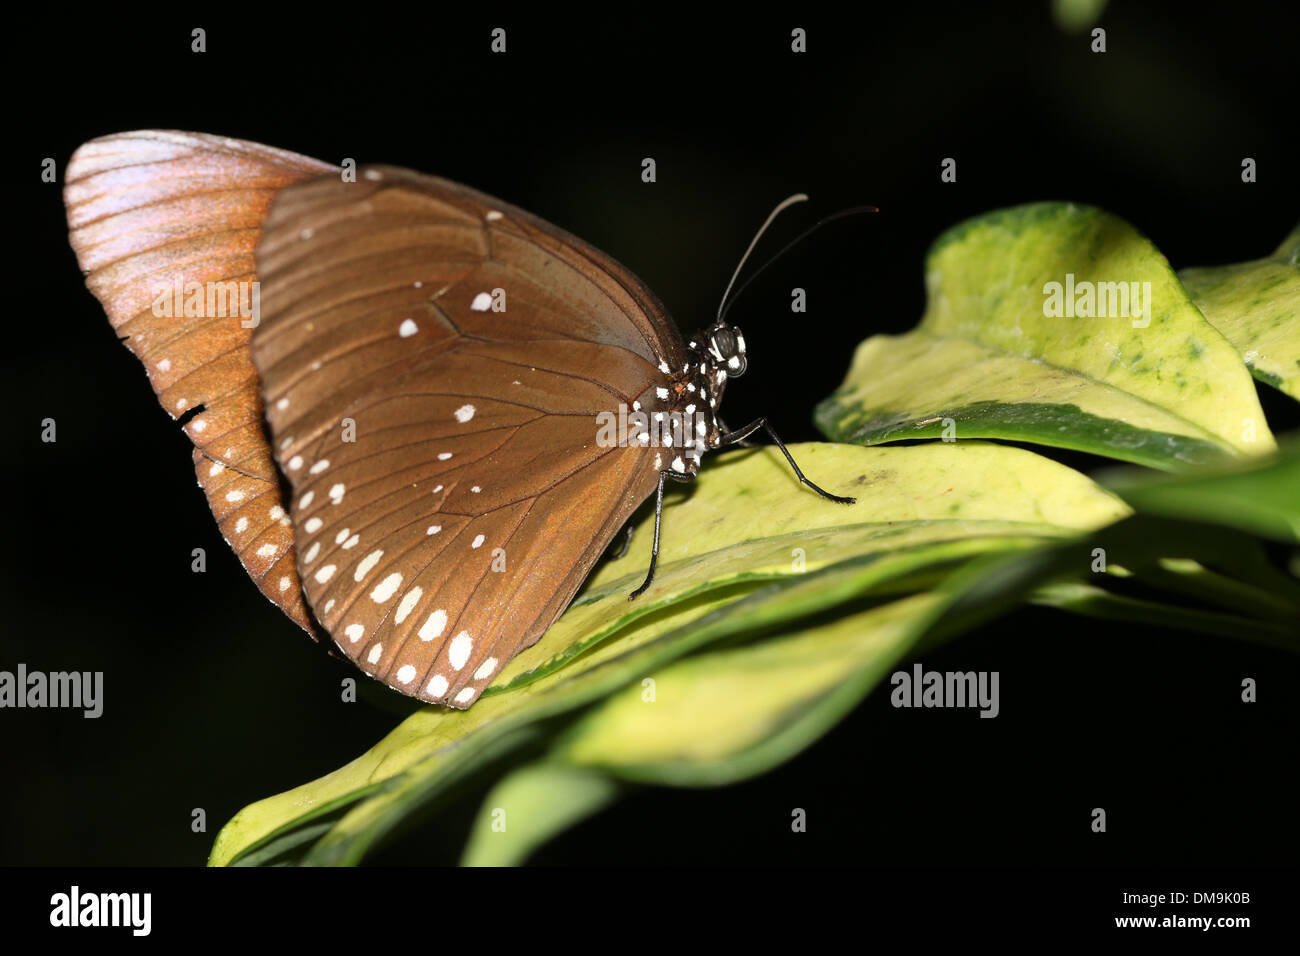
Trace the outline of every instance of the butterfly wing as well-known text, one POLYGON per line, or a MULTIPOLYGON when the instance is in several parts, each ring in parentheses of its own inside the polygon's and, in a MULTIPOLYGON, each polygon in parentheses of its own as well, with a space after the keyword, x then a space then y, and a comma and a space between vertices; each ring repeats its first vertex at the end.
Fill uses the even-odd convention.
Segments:
POLYGON ((659 302, 631 273, 588 245, 512 206, 448 181, 390 167, 369 167, 353 183, 327 176, 282 191, 271 210, 256 257, 263 284, 263 321, 253 334, 253 349, 279 462, 293 487, 292 514, 302 579, 315 616, 363 670, 407 695, 467 708, 510 658, 537 640, 565 607, 618 530, 654 488, 660 464, 656 449, 598 442, 598 414, 638 403, 652 409, 667 368, 680 362, 684 346, 659 302))
POLYGON ((247 349, 252 328, 230 301, 250 303, 255 273, 254 251, 268 209, 277 190, 334 168, 330 165, 284 151, 221 137, 169 131, 139 131, 100 138, 81 145, 68 164, 64 197, 72 245, 89 287, 103 306, 116 332, 143 363, 160 402, 170 416, 193 415, 183 428, 193 442, 196 473, 223 534, 263 593, 310 633, 313 629, 300 591, 289 521, 282 503, 274 461, 264 433, 259 383, 247 349))

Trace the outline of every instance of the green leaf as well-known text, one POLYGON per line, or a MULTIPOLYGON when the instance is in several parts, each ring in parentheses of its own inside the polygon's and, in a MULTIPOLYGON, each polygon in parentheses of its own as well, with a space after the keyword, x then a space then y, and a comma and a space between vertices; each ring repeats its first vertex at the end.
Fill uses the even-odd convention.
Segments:
POLYGON ((1300 400, 1300 231, 1299 227, 1286 238, 1272 256, 1253 261, 1217 267, 1189 268, 1178 273, 1182 282, 1204 315, 1237 349, 1248 367, 1256 378, 1300 400))
MULTIPOLYGON (((470 710, 444 719, 449 723, 486 709, 476 730, 447 744, 441 727, 429 734, 427 756, 356 805, 303 859, 313 865, 354 864, 375 844, 412 817, 429 811, 466 770, 465 761, 482 752, 495 750, 493 758, 510 746, 510 736, 535 730, 540 723, 589 705, 693 651, 738 635, 750 636, 832 608, 870 593, 873 586, 903 571, 909 559, 917 561, 917 555, 868 556, 785 581, 774 582, 747 597, 649 643, 631 648, 596 667, 571 675, 567 669, 506 695, 481 699, 470 710)), ((314 789, 311 785, 271 799, 291 813, 294 795, 314 789)), ((265 801, 251 809, 264 816, 274 806, 265 801)), ((405 722, 410 724, 422 715, 416 714, 405 722)))
MULTIPOLYGON (((824 617, 807 620, 779 636, 679 659, 652 673, 653 683, 628 686, 587 711, 562 735, 548 758, 636 782, 684 786, 720 786, 762 773, 802 750, 837 722, 917 648, 925 635, 943 630, 950 636, 969 624, 980 605, 1014 602, 1042 573, 1051 573, 1062 549, 1082 547, 1076 542, 1024 551, 1002 558, 990 557, 961 569, 938 590, 911 596, 827 621, 824 617)), ((1160 611, 1176 611, 1173 623, 1196 620, 1195 616, 1147 602, 1120 602, 1094 586, 1064 585, 1040 589, 1040 602, 1130 620, 1163 622, 1160 611)), ((1241 636, 1277 643, 1286 631, 1279 626, 1215 615, 1241 636)))
POLYGON ((1098 209, 1066 203, 1038 203, 994 212, 959 224, 936 240, 926 261, 927 309, 918 328, 901 336, 874 335, 859 346, 844 384, 815 411, 819 427, 834 439, 864 444, 933 437, 990 438, 1032 442, 1094 453, 1164 469, 1269 451, 1275 446, 1250 379, 1231 344, 1198 311, 1159 251, 1127 223, 1098 209), (1079 306, 1083 288, 1108 290, 1093 297, 1093 312, 1105 300, 1107 317, 1048 317, 1053 289, 1058 282, 1061 308, 1079 306), (1129 290, 1132 283, 1150 283, 1143 316, 1124 315, 1109 293, 1129 290), (1065 295, 1067 282, 1077 295, 1065 295))
POLYGON ((605 775, 555 761, 544 761, 526 765, 512 772, 497 784, 485 800, 471 831, 461 862, 464 866, 512 866, 523 862, 534 850, 556 834, 608 805, 619 793, 619 785, 605 775))
MULTIPOLYGON (((770 448, 722 455, 703 472, 688 500, 666 499, 656 582, 648 592, 630 605, 625 596, 643 580, 654 526, 647 520, 636 530, 626 556, 603 566, 542 641, 517 656, 483 696, 498 694, 546 675, 632 622, 662 614, 664 608, 727 588, 750 586, 734 594, 737 598, 760 582, 813 570, 858 555, 898 551, 927 543, 999 535, 1049 534, 1116 521, 1126 510, 1086 478, 1043 457, 988 444, 964 443, 910 448, 864 450, 852 445, 806 444, 791 447, 803 470, 829 490, 859 498, 853 507, 829 503, 800 486, 780 453, 770 448)), ((707 602, 698 608, 701 614, 715 606, 707 602)))
POLYGON ((306 858, 313 863, 351 862, 411 813, 436 801, 452 782, 474 772, 528 738, 527 728, 591 703, 641 677, 650 669, 725 637, 790 621, 973 556, 1016 548, 1116 520, 1128 512, 1124 504, 1075 471, 1026 451, 976 442, 886 449, 813 444, 791 446, 805 470, 825 487, 861 496, 853 507, 826 502, 798 486, 778 452, 768 449, 730 453, 703 473, 692 494, 665 510, 660 574, 653 589, 633 603, 626 596, 644 573, 647 528, 638 530, 629 557, 605 567, 545 638, 467 712, 422 708, 365 755, 324 778, 247 807, 219 835, 211 862, 227 864, 318 814, 322 808, 360 800, 306 858))
POLYGON ((980 579, 956 598, 945 614, 962 622, 965 627, 940 633, 939 641, 1009 609, 1021 595, 1032 594, 1032 600, 1089 614, 1174 626, 1185 625, 1192 613, 1223 625, 1216 633, 1300 653, 1300 584, 1273 566, 1256 538, 1232 527, 1207 523, 1136 514, 1124 520, 1057 544, 986 558, 980 579), (1115 593, 1117 588, 1131 584, 1156 593, 1155 598, 1115 593), (1180 612, 1164 613, 1161 591, 1180 601, 1180 612), (1238 613, 1222 615, 1211 607, 1228 607, 1238 613))
MULTIPOLYGON (((1259 568, 1247 581, 1211 570, 1193 560, 1174 558, 1163 558, 1142 568, 1140 578, 1143 585, 1159 588, 1174 595, 1180 595, 1187 601, 1238 611, 1255 618, 1272 618, 1285 623, 1300 623, 1300 584, 1275 569, 1259 568)), ((1264 552, 1256 547, 1255 552, 1261 566, 1267 563, 1264 552)))
MULTIPOLYGON (((305 795, 293 814, 271 819, 241 811, 218 834, 208 858, 208 866, 244 865, 251 866, 272 865, 286 855, 296 860, 307 848, 304 844, 328 832, 342 815, 343 810, 368 794, 381 791, 393 781, 381 779, 371 786, 362 781, 352 788, 342 788, 338 795, 317 798, 313 795, 305 795)), ((351 765, 334 773, 346 775, 351 765)))
POLYGON ((691 656, 647 675, 653 679, 653 698, 639 684, 623 689, 586 714, 563 738, 555 756, 578 765, 639 781, 679 785, 720 785, 755 775, 799 752, 851 709, 901 659, 943 606, 939 595, 923 593, 753 645, 691 656))
MULTIPOLYGON (((653 700, 639 685, 623 689, 589 711, 565 734, 552 756, 591 769, 637 781, 681 785, 720 785, 755 775, 794 755, 827 730, 903 660, 941 616, 951 618, 955 607, 951 596, 979 594, 984 603, 999 589, 999 600, 1014 599, 1026 581, 1017 575, 989 574, 986 566, 955 577, 945 593, 923 593, 751 646, 731 648, 681 659, 655 674, 653 700)), ((1040 588, 1035 601, 1098 616, 1228 635, 1294 647, 1295 625, 1196 611, 1113 595, 1094 585, 1070 582, 1040 588)), ((1042 570, 1052 566, 1052 547, 1014 555, 1005 561, 1042 570)), ((1059 547, 1078 550, 1078 543, 1059 547)))
POLYGON ((1137 510, 1147 514, 1219 523, 1286 543, 1300 543, 1300 444, 1288 444, 1274 457, 1261 461, 1238 462, 1189 474, 1157 479, 1143 475, 1117 475, 1107 479, 1107 484, 1137 510))
POLYGON ((1275 646, 1284 644, 1294 650, 1294 628, 1275 621, 1267 621, 1239 615, 1207 611, 1202 608, 1191 608, 1119 594, 1097 585, 1080 582, 1060 582, 1045 586, 1033 595, 1033 603, 1059 608, 1105 620, 1117 620, 1174 630, 1253 641, 1275 646))

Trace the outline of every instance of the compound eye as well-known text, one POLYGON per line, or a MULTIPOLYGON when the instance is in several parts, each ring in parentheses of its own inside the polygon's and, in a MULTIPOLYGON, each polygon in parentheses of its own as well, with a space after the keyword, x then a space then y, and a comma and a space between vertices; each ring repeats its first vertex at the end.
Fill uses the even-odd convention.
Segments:
POLYGON ((730 327, 723 327, 712 334, 711 343, 715 352, 724 364, 728 359, 735 357, 738 351, 737 334, 730 327))

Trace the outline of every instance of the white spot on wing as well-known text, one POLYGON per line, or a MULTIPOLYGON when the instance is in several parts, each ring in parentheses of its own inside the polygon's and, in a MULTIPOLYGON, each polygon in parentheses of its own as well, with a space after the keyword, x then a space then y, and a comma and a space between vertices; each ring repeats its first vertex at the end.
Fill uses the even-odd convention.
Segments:
POLYGON ((399 605, 394 617, 394 621, 398 624, 402 623, 415 607, 423 593, 421 587, 417 586, 407 591, 399 605))
POLYGON ((452 641, 449 648, 449 659, 453 669, 458 671, 462 669, 469 659, 473 643, 468 631, 461 631, 452 641))
POLYGON ((418 636, 424 641, 428 642, 441 635, 445 628, 448 617, 446 609, 438 609, 432 613, 418 632, 418 636))
POLYGON ((359 583, 377 564, 382 557, 384 553, 382 549, 377 549, 366 556, 357 566, 354 573, 354 580, 359 583))
POLYGON ((398 572, 393 572, 386 577, 374 589, 371 593, 371 599, 377 603, 383 603, 389 600, 396 592, 402 581, 402 575, 398 572))

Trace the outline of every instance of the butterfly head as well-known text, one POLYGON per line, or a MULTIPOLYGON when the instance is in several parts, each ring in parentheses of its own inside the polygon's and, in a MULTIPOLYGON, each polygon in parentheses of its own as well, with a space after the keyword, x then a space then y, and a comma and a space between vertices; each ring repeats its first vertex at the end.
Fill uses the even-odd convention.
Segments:
POLYGON ((738 328, 724 323, 718 323, 706 332, 708 359, 714 370, 724 372, 727 378, 737 378, 745 373, 747 366, 746 350, 744 336, 738 328))

